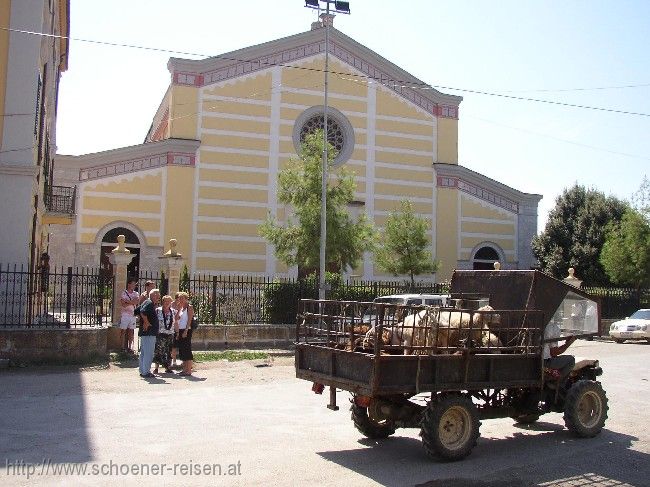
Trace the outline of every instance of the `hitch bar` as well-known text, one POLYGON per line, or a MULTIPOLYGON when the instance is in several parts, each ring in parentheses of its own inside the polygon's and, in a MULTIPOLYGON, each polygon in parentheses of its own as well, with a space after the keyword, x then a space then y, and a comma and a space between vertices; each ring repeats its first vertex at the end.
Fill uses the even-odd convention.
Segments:
POLYGON ((339 410, 339 408, 336 403, 336 389, 334 386, 330 386, 330 402, 327 406, 328 409, 335 411, 339 410))

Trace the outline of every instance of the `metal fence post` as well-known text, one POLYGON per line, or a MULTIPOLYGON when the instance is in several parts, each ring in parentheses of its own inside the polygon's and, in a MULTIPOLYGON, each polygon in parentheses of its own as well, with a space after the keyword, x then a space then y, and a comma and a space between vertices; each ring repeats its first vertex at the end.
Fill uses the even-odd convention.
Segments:
POLYGON ((67 272, 67 276, 66 289, 67 293, 66 300, 66 327, 71 328, 71 319, 72 297, 72 268, 73 267, 69 266, 67 272))
POLYGON ((211 323, 216 325, 217 302, 217 292, 218 278, 215 274, 212 279, 212 289, 211 312, 211 323))

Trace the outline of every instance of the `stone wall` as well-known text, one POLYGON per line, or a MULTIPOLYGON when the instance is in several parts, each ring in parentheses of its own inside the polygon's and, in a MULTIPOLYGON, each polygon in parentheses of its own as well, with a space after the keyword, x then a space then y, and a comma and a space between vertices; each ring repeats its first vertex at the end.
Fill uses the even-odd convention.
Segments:
POLYGON ((291 348, 295 340, 295 325, 276 325, 255 324, 251 325, 202 325, 193 333, 192 342, 192 349, 197 350, 249 349, 284 349, 291 348))
MULTIPOLYGON (((192 342, 192 347, 194 351, 236 349, 291 349, 295 340, 295 325, 271 325, 263 324, 241 325, 202 325, 193 333, 192 342)), ((113 327, 108 329, 107 338, 107 350, 119 350, 120 346, 119 339, 119 328, 113 327)))
POLYGON ((107 348, 107 328, 92 328, 90 329, 35 329, 31 330, 19 329, 0 329, 0 359, 18 360, 25 362, 47 360, 82 361, 106 354, 107 348))

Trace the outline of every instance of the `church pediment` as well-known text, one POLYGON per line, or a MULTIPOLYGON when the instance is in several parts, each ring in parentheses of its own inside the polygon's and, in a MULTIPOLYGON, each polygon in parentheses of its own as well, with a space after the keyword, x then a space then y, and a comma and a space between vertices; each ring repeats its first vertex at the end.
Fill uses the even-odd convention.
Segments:
MULTIPOLYGON (((317 28, 310 31, 202 60, 191 60, 175 58, 170 59, 168 65, 174 84, 201 87, 223 82, 265 70, 277 66, 293 66, 299 61, 325 54, 325 28, 317 28)), ((330 28, 329 54, 351 68, 351 72, 359 73, 384 86, 404 99, 437 117, 458 119, 458 107, 463 97, 441 93, 384 58, 336 29, 330 28)))

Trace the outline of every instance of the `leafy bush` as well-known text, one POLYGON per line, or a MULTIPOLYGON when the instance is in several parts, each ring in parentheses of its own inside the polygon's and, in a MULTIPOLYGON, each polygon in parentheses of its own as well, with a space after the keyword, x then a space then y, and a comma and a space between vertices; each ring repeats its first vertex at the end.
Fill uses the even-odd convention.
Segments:
POLYGON ((180 291, 189 292, 190 288, 190 280, 189 271, 187 266, 186 263, 183 267, 180 278, 179 285, 179 289, 180 291))
POLYGON ((291 323, 295 322, 296 317, 300 300, 304 298, 311 299, 316 299, 318 296, 318 282, 310 279, 287 282, 275 282, 270 284, 263 294, 262 301, 263 315, 267 323, 291 323))
POLYGON ((200 323, 213 323, 212 316, 212 304, 211 299, 209 294, 193 293, 189 292, 189 301, 193 308, 199 322, 200 323))
MULTIPOLYGON (((274 282, 264 291, 262 301, 263 315, 267 323, 293 323, 298 315, 300 299, 318 299, 319 291, 319 282, 316 274, 311 274, 305 278, 296 281, 274 282)), ((326 272, 326 282, 329 286, 326 299, 349 301, 372 301, 376 296, 376 288, 371 285, 351 286, 345 283, 340 274, 326 272)))
POLYGON ((158 288, 160 292, 161 296, 167 295, 168 293, 168 280, 165 275, 164 271, 161 271, 160 276, 160 283, 158 287, 158 288))

